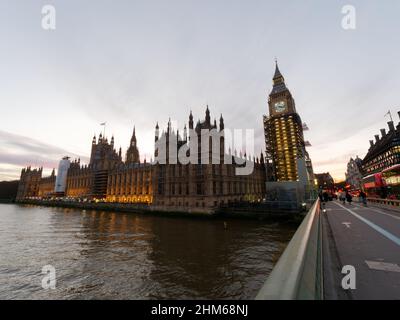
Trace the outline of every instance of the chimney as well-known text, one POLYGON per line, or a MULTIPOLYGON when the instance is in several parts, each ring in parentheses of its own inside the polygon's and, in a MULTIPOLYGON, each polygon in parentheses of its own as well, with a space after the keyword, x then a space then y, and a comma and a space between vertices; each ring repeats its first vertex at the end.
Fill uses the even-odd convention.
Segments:
POLYGON ((386 136, 386 130, 384 129, 380 129, 382 137, 382 138, 386 136))
POLYGON ((369 140, 371 148, 372 146, 373 148, 374 144, 373 140, 369 140))
POLYGON ((393 121, 389 121, 388 124, 390 133, 391 132, 395 130, 395 129, 393 121))
POLYGON ((375 135, 375 138, 376 142, 379 142, 379 135, 375 135))

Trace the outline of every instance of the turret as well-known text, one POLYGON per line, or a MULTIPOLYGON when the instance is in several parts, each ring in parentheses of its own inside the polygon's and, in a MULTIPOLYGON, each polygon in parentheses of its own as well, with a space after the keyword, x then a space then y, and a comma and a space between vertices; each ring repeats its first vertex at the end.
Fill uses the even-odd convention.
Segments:
POLYGON ((208 124, 210 124, 210 112, 208 106, 208 104, 206 110, 205 122, 208 124))
POLYGON ((395 129, 393 121, 389 121, 388 123, 389 131, 391 132, 395 131, 395 129))
POLYGON ((167 129, 167 134, 168 136, 171 132, 171 119, 170 117, 168 122, 167 129))
POLYGON ((190 111, 189 120, 189 129, 193 129, 193 118, 192 111, 190 111))
POLYGON ((186 143, 187 141, 187 128, 185 123, 184 130, 184 134, 183 138, 186 143))
POLYGON ((130 146, 135 147, 136 147, 137 141, 135 133, 135 126, 134 126, 132 135, 130 143, 130 146))
POLYGON ((132 135, 129 148, 128 149, 126 155, 126 163, 140 163, 139 151, 137 145, 136 133, 135 126, 134 126, 132 135))
POLYGON ((155 128, 155 142, 157 142, 159 138, 159 128, 158 121, 155 128))
POLYGON ((222 115, 221 113, 219 125, 220 127, 220 131, 224 130, 224 120, 222 116, 222 115))

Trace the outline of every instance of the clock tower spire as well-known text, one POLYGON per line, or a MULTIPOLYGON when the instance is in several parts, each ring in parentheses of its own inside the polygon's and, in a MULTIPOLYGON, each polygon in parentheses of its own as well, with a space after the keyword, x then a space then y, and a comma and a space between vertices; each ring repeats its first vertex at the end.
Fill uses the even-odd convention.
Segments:
POLYGON ((280 71, 278 66, 278 62, 276 58, 275 61, 275 71, 274 75, 273 80, 274 85, 281 84, 279 83, 284 83, 284 78, 280 71))
POLYGON ((275 72, 273 78, 273 86, 269 96, 269 112, 270 116, 274 116, 283 114, 288 113, 296 113, 294 100, 288 88, 286 87, 285 80, 278 66, 278 63, 276 59, 275 64, 275 72))
POLYGON ((273 78, 273 86, 268 98, 269 112, 269 116, 264 116, 264 127, 266 143, 266 149, 267 159, 272 160, 273 178, 278 181, 297 181, 300 177, 298 165, 298 158, 309 158, 305 147, 302 123, 301 119, 295 108, 295 102, 288 88, 286 87, 285 80, 278 66, 277 60, 275 63, 275 72, 273 78))

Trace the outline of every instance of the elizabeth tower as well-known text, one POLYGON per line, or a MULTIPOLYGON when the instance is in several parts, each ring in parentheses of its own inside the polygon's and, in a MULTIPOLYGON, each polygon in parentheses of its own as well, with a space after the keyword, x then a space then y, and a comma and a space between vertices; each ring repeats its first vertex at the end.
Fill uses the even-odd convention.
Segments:
POLYGON ((295 102, 290 92, 286 86, 285 81, 276 63, 275 73, 273 79, 273 87, 268 99, 269 111, 269 116, 264 116, 264 125, 267 159, 272 161, 272 179, 278 181, 295 181, 299 180, 298 159, 302 158, 305 160, 309 159, 308 155, 305 149, 302 121, 299 115, 296 111, 295 102))

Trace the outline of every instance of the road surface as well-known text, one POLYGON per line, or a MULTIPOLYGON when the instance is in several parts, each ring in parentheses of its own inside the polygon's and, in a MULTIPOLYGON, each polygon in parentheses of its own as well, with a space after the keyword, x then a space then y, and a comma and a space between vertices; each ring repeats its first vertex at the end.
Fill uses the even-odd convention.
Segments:
POLYGON ((323 214, 323 258, 325 299, 400 299, 400 213, 379 207, 365 206, 356 202, 343 204, 338 201, 333 201, 326 204, 326 210, 323 214), (356 289, 342 289, 342 279, 347 275, 340 272, 345 265, 354 266, 356 289))

